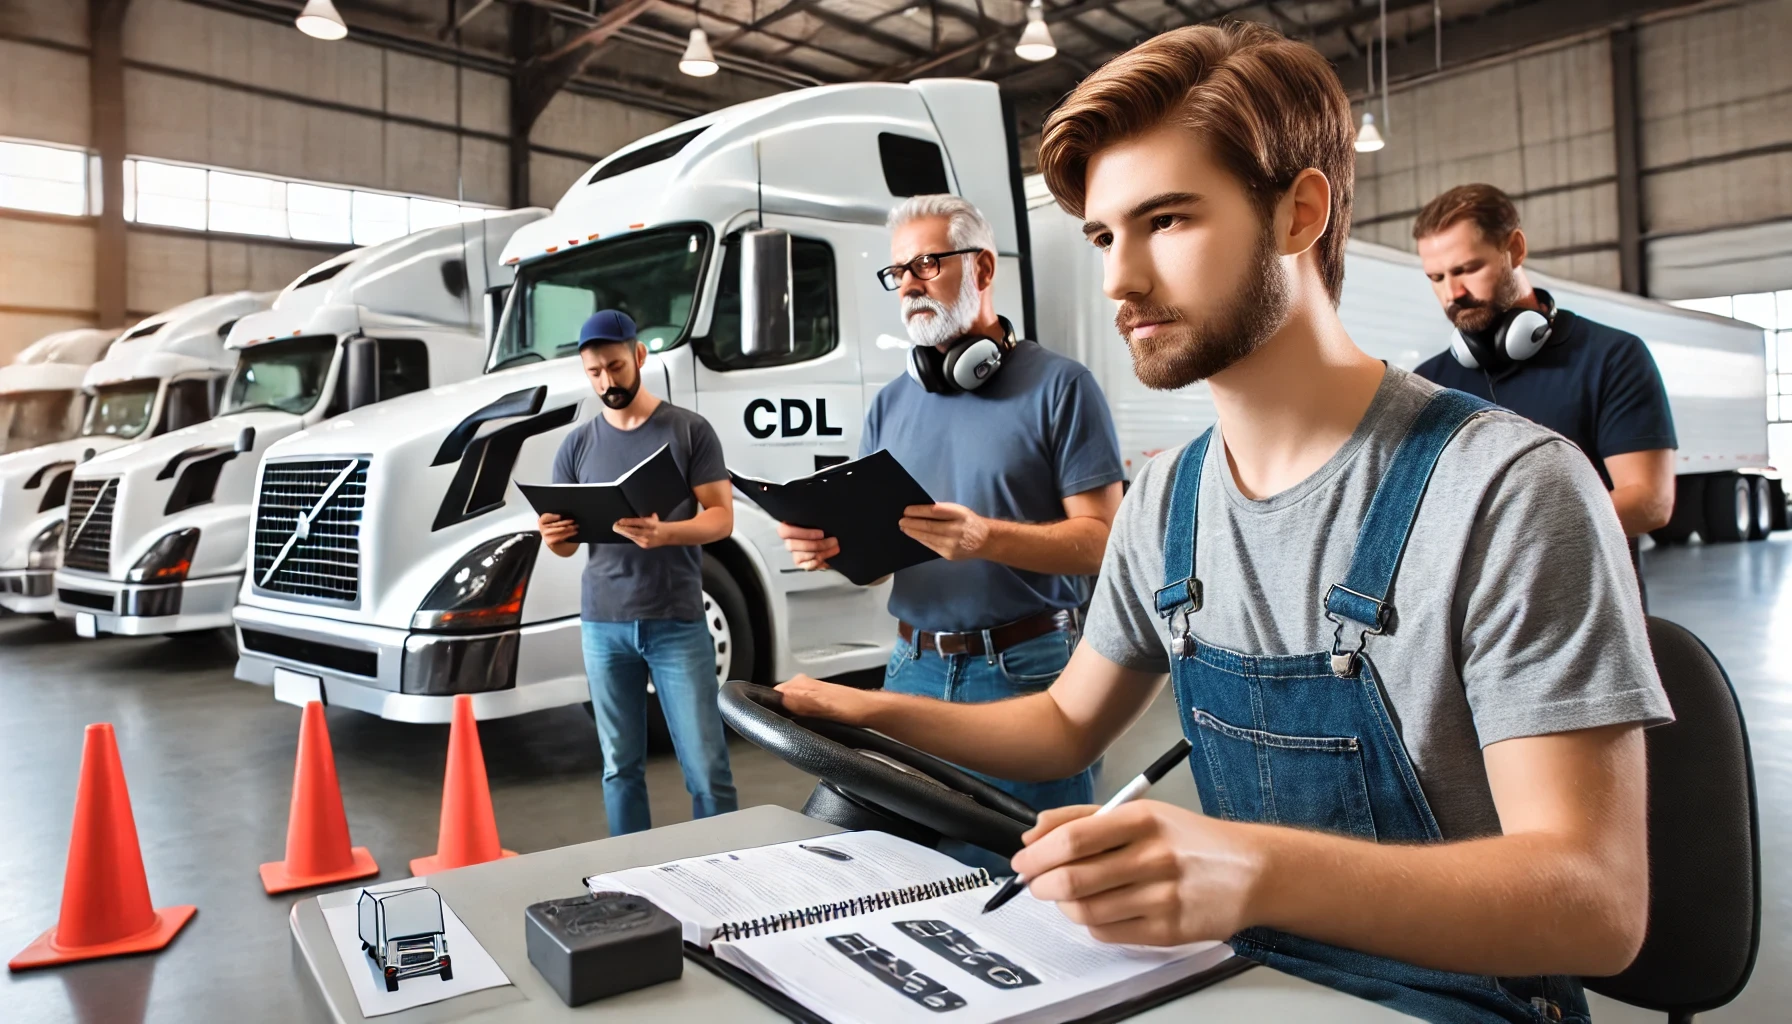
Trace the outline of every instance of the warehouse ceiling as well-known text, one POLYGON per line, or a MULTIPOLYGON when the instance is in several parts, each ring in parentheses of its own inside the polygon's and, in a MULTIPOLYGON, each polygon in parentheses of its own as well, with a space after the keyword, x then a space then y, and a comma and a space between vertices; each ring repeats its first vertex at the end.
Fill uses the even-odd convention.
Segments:
MULTIPOLYGON (((690 115, 789 88, 848 81, 901 81, 916 77, 971 76, 996 81, 1016 100, 1023 132, 1034 132, 1046 112, 1090 70, 1145 38, 1174 27, 1230 18, 1262 22, 1310 43, 1332 60, 1353 95, 1366 89, 1370 60, 1379 64, 1383 9, 1393 80, 1540 42, 1554 35, 1594 29, 1688 2, 1683 0, 1319 0, 1039 0, 1057 54, 1038 63, 1017 57, 1015 46, 1027 21, 1026 0, 462 0, 335 0, 351 32, 447 48, 492 60, 520 63, 530 73, 523 106, 541 106, 560 87, 584 88, 674 114, 690 115), (678 63, 692 27, 704 28, 722 70, 711 78, 694 78, 679 72, 678 63)), ((299 0, 194 0, 220 7, 258 7, 265 15, 299 0)))

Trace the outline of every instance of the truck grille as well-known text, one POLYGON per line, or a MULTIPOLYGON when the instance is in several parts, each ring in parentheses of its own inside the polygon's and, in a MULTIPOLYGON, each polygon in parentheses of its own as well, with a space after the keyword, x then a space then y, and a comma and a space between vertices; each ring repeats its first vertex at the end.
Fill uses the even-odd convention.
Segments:
POLYGON ((369 462, 364 458, 269 463, 264 467, 261 490, 256 507, 253 568, 255 585, 264 590, 319 600, 349 602, 358 597, 359 535, 369 462), (329 489, 347 469, 349 474, 333 492, 329 489), (309 519, 304 537, 297 536, 302 519, 309 519))
POLYGON ((108 573, 112 523, 118 488, 117 478, 102 480, 75 480, 71 487, 63 565, 67 568, 108 573))

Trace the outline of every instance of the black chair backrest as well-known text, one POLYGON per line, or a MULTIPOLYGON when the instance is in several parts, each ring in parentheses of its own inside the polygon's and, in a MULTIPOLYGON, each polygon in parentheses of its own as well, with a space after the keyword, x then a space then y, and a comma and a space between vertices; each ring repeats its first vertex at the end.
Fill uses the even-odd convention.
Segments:
POLYGON ((1650 919, 1644 944, 1635 961, 1618 976, 1583 979, 1587 988, 1628 1004, 1669 1013, 1677 1020, 1727 1004, 1743 989, 1755 965, 1760 923, 1760 865, 1755 786, 1746 729, 1728 676, 1703 642, 1685 628, 1661 618, 1648 618, 1648 633, 1660 676, 1677 721, 1646 732, 1647 750, 1650 877, 1650 919))

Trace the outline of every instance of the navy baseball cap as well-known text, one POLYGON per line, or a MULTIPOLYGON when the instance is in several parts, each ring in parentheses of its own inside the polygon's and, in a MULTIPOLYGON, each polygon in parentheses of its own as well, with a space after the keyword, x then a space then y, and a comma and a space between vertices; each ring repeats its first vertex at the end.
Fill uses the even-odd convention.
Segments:
POLYGON ((596 312, 584 321, 579 334, 579 346, 582 350, 586 345, 636 341, 637 337, 636 323, 626 314, 617 309, 604 309, 596 312))

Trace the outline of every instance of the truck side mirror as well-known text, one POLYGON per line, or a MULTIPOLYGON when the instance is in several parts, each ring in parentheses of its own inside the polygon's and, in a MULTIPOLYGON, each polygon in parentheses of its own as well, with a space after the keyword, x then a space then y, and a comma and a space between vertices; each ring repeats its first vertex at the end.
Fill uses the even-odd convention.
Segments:
POLYGON ((358 337, 350 340, 344 345, 344 361, 343 370, 346 382, 346 408, 350 411, 379 401, 377 366, 377 342, 374 338, 358 337))
POLYGON ((775 229, 759 229, 742 232, 741 287, 741 351, 744 356, 780 356, 794 352, 794 325, 792 313, 792 238, 787 232, 775 229))

